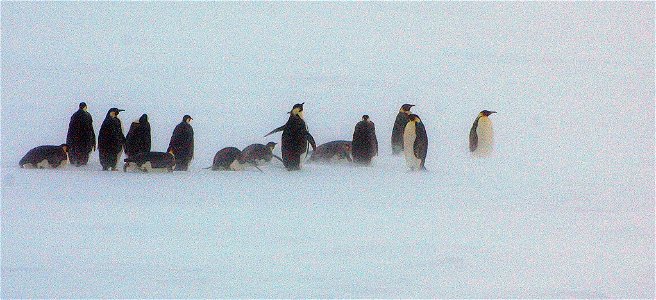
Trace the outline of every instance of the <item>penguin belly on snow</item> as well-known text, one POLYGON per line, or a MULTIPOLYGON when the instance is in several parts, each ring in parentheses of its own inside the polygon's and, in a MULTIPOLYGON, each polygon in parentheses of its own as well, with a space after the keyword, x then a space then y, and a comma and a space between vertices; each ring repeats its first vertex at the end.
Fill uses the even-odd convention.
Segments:
POLYGON ((218 151, 215 155, 213 160, 213 164, 210 170, 221 170, 240 171, 245 169, 245 163, 242 158, 242 152, 238 148, 234 147, 227 147, 218 151))
POLYGON ((142 152, 125 159, 124 172, 135 171, 139 171, 151 173, 152 172, 172 172, 175 166, 175 158, 173 154, 165 152, 142 152))
POLYGON ((265 164, 270 162, 274 157, 282 162, 281 158, 273 154, 273 150, 277 144, 273 142, 269 142, 267 145, 259 144, 252 144, 246 147, 242 151, 242 161, 257 166, 265 164))
POLYGON ((52 145, 38 146, 27 152, 25 156, 19 161, 19 165, 21 168, 32 169, 53 169, 65 167, 69 162, 68 153, 68 147, 66 144, 58 145, 60 146, 52 145))
POLYGON ((352 162, 352 144, 350 141, 340 140, 336 140, 338 141, 333 141, 317 146, 315 150, 311 153, 310 160, 312 162, 322 162, 327 163, 349 161, 347 162, 352 162))

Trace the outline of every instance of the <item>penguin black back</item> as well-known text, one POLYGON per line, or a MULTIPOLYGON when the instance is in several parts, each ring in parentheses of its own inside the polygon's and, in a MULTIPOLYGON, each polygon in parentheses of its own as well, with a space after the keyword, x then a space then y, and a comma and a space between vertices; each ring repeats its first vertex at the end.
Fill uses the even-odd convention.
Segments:
POLYGON ((57 168, 66 164, 68 157, 69 148, 67 144, 62 144, 58 146, 54 145, 45 145, 36 147, 27 152, 19 162, 19 166, 22 168, 36 168, 40 169, 47 168, 57 168))
POLYGON ((252 144, 246 147, 242 150, 242 154, 244 162, 250 163, 252 164, 256 164, 264 162, 270 162, 274 156, 281 161, 283 160, 273 154, 273 150, 275 147, 276 143, 270 141, 267 145, 259 144, 252 144))
POLYGON ((290 116, 286 124, 274 130, 268 134, 266 136, 279 131, 283 131, 281 141, 282 160, 287 170, 300 170, 302 165, 303 155, 306 155, 308 150, 308 144, 309 142, 314 150, 316 146, 313 136, 308 131, 307 126, 303 118, 304 113, 303 108, 304 103, 293 105, 290 116))
POLYGON ((87 111, 88 107, 84 101, 79 104, 79 109, 71 116, 68 129, 66 143, 70 147, 69 151, 70 161, 74 166, 86 165, 88 161, 90 152, 95 149, 96 143, 96 136, 93 127, 93 123, 92 116, 87 111))
POLYGON ((368 115, 364 115, 361 121, 357 123, 353 134, 352 149, 353 161, 357 163, 366 164, 370 164, 373 157, 377 154, 378 148, 378 144, 375 132, 375 124, 370 120, 368 115))
POLYGON ((243 162, 242 155, 242 151, 235 147, 227 147, 218 151, 215 155, 213 161, 212 170, 239 170, 243 169, 242 165, 244 161, 243 162))
POLYGON ((121 121, 118 117, 119 113, 124 110, 115 108, 111 108, 108 112, 103 122, 99 132, 98 141, 98 146, 100 162, 104 170, 112 169, 116 170, 117 163, 122 152, 125 141, 125 137, 123 133, 121 121))
POLYGON ((146 152, 150 152, 151 148, 151 127, 149 123, 147 114, 143 114, 138 121, 132 122, 130 128, 126 137, 125 152, 128 157, 130 157, 136 154, 146 152))
POLYGON ((186 171, 190 162, 193 158, 194 150, 194 132, 190 123, 192 119, 190 115, 185 115, 181 123, 176 126, 172 134, 167 152, 171 152, 172 151, 176 159, 176 170, 186 171))

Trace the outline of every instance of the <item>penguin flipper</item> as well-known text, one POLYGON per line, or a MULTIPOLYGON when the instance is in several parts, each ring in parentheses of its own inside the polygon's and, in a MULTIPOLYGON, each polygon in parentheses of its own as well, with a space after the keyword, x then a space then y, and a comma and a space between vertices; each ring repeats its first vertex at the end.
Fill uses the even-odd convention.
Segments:
POLYGON ((472 152, 476 150, 478 143, 478 138, 476 130, 478 123, 480 117, 477 117, 470 131, 469 138, 469 146, 470 152, 472 152))
POLYGON ((308 132, 307 131, 306 136, 308 141, 312 147, 313 151, 317 150, 316 149, 316 144, 314 139, 312 135, 308 132))
POLYGON ((272 154, 273 157, 277 159, 284 164, 283 159, 278 156, 274 154, 272 154))
POLYGON ((287 124, 283 125, 273 130, 267 134, 266 133, 265 137, 277 132, 282 131, 285 129, 286 125, 287 124))

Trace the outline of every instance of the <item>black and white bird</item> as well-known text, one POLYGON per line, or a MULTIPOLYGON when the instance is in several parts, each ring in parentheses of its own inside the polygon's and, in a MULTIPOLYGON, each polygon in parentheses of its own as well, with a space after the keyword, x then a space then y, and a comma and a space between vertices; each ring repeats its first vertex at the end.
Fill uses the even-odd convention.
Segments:
POLYGON ((124 172, 133 171, 138 171, 150 173, 151 172, 172 172, 175 166, 175 158, 172 153, 162 152, 139 152, 141 153, 134 154, 125 159, 124 172))
POLYGON ((425 165, 425 161, 427 154, 428 144, 428 140, 425 128, 419 116, 412 114, 408 116, 408 122, 405 127, 404 134, 404 153, 407 166, 413 171, 426 170, 425 165))
POLYGON ((368 165, 371 163, 373 157, 377 155, 378 151, 378 143, 375 131, 375 124, 370 119, 368 115, 364 115, 361 120, 356 124, 353 135, 352 144, 352 151, 353 161, 357 163, 368 165))
POLYGON ((397 155, 403 152, 404 146, 403 138, 404 134, 404 129, 408 121, 408 117, 411 113, 410 109, 416 105, 408 104, 403 104, 400 109, 398 114, 397 114, 393 128, 391 139, 392 149, 393 154, 397 155))
POLYGON ((493 149, 493 131, 492 122, 489 117, 492 114, 497 112, 493 111, 483 110, 477 116, 470 131, 469 138, 469 150, 476 156, 487 156, 491 154, 493 149))
POLYGON ((128 158, 133 156, 139 153, 147 152, 151 152, 151 127, 148 118, 147 114, 143 114, 137 121, 132 122, 126 137, 125 152, 128 158))
POLYGON ((193 119, 188 115, 184 115, 182 121, 175 128, 172 134, 167 152, 173 153, 176 160, 176 165, 175 170, 184 171, 188 170, 188 167, 193 158, 194 152, 194 132, 192 127, 190 124, 193 119))
POLYGON ((90 153, 96 149, 96 136, 93 127, 93 122, 92 117, 88 111, 88 105, 84 102, 79 103, 79 109, 71 116, 68 129, 66 143, 69 147, 69 156, 71 164, 77 166, 86 165, 88 161, 90 153))
POLYGON ((304 114, 303 107, 304 103, 299 104, 295 104, 289 113, 290 115, 286 124, 279 127, 268 133, 265 137, 277 132, 282 131, 281 147, 283 163, 288 171, 301 170, 304 159, 308 152, 308 143, 312 146, 313 150, 316 149, 316 144, 311 134, 309 133, 308 128, 304 120, 304 114))
POLYGON ((117 170, 117 165, 122 154, 125 141, 125 137, 123 133, 122 125, 121 121, 118 117, 119 113, 124 110, 115 108, 111 108, 108 112, 103 122, 99 132, 98 141, 98 146, 100 162, 104 170, 117 170))
POLYGON ((19 161, 19 165, 21 168, 32 169, 50 169, 61 168, 67 165, 69 160, 68 158, 69 148, 67 144, 58 145, 45 145, 36 147, 27 152, 25 156, 19 161))
POLYGON ((255 165, 261 165, 270 162, 274 157, 282 162, 282 159, 273 153, 274 148, 277 144, 274 142, 270 142, 265 145, 261 144, 252 144, 244 148, 241 152, 242 152, 243 160, 247 163, 255 165))

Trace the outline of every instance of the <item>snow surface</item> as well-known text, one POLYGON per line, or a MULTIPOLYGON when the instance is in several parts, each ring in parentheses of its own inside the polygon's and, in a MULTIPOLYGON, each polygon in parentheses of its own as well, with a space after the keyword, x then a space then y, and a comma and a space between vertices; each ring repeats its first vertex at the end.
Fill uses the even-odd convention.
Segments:
POLYGON ((2 2, 2 160, 2 298, 284 297, 477 298, 509 297, 536 298, 654 298, 654 3, 449 3, 154 3, 2 2), (131 174, 101 171, 96 151, 87 167, 58 170, 21 170, 16 163, 33 146, 64 143, 69 119, 80 101, 88 102, 97 132, 109 107, 127 109, 121 115, 125 127, 144 112, 151 118, 154 151, 165 151, 172 130, 185 113, 193 116, 197 155, 189 171, 166 174, 131 174), (376 124, 381 153, 371 167, 307 164, 302 172, 286 172, 277 161, 259 171, 215 172, 201 169, 210 165, 215 152, 226 146, 244 147, 252 143, 279 142, 279 133, 267 139, 262 136, 285 122, 292 104, 306 101, 306 119, 318 144, 351 137, 354 125, 367 113, 376 124), (408 173, 402 156, 391 156, 389 138, 396 113, 402 103, 416 104, 412 111, 423 119, 429 136, 428 172, 408 173), (469 130, 479 110, 494 110, 495 154, 488 158, 472 158, 467 148, 469 130))

